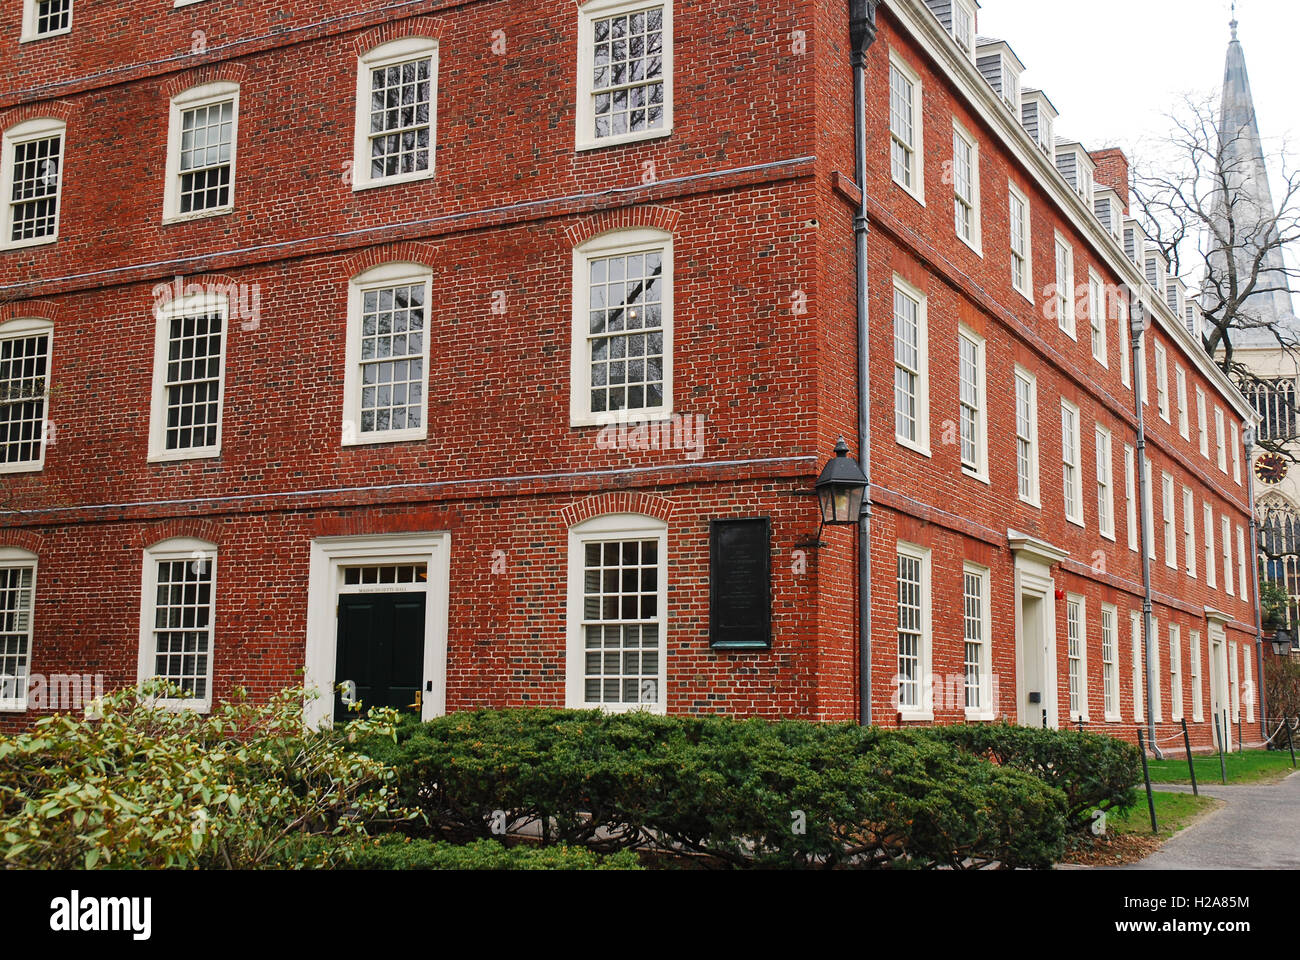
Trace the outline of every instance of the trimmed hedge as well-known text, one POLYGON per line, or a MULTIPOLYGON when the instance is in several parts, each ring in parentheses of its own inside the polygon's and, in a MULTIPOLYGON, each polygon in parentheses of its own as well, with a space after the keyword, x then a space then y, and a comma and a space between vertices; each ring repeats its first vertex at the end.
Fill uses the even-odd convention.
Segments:
POLYGON ((993 862, 1006 866, 1047 867, 1062 853, 1065 829, 1066 796, 1034 774, 1010 765, 999 766, 952 744, 847 725, 654 715, 528 709, 461 713, 399 728, 397 741, 373 741, 359 747, 398 771, 402 801, 423 811, 431 834, 462 842, 541 823, 544 840, 603 852, 633 847, 704 854, 714 863, 742 866, 816 867, 849 866, 978 867, 993 862))
POLYGON ((364 870, 642 870, 636 855, 628 850, 601 856, 584 848, 561 846, 536 847, 523 845, 508 847, 495 840, 480 840, 464 845, 390 835, 378 840, 364 841, 354 846, 342 868, 364 870))

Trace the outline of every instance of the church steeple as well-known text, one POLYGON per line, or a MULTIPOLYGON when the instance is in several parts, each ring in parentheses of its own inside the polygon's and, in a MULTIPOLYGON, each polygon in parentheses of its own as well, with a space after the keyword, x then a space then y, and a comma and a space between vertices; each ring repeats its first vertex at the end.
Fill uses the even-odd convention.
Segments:
MULTIPOLYGON (((1238 24, 1234 2, 1221 103, 1219 151, 1233 201, 1233 216, 1236 236, 1255 237, 1253 249, 1237 250, 1238 275, 1244 283, 1249 276, 1258 250, 1266 245, 1265 231, 1277 218, 1242 44, 1238 38, 1238 24)), ((1277 340, 1262 327, 1268 324, 1276 324, 1300 341, 1300 322, 1295 318, 1281 249, 1269 250, 1257 286, 1261 288, 1242 305, 1246 322, 1260 329, 1236 329, 1231 337, 1235 347, 1277 347, 1277 340)), ((1215 272, 1222 276, 1224 264, 1222 258, 1211 257, 1215 272)), ((1218 216, 1226 219, 1227 213, 1221 207, 1218 216)))

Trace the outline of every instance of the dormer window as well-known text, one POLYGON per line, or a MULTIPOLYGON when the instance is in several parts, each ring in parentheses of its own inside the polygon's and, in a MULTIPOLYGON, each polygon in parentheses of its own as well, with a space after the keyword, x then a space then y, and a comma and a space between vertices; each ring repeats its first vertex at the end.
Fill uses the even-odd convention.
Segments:
POLYGON ((1123 223, 1123 209, 1118 195, 1108 188, 1097 190, 1094 205, 1094 210, 1098 219, 1118 241, 1124 236, 1123 223))
POLYGON ((1054 121, 1058 115, 1053 105, 1042 91, 1030 89, 1022 91, 1020 108, 1022 124, 1036 144, 1050 157, 1054 156, 1055 146, 1054 121))
POLYGON ((976 63, 981 73, 1010 110, 1014 113, 1019 113, 1021 109, 1021 92, 1020 77, 1024 70, 1024 66, 1009 46, 1003 41, 987 39, 978 39, 977 45, 976 63))
POLYGON ((1144 267, 1145 277, 1147 281, 1155 290, 1160 291, 1164 290, 1168 265, 1163 256, 1158 253, 1149 253, 1146 257, 1144 267))
POLYGON ((1170 309, 1176 316, 1184 315, 1185 284, 1177 278, 1166 281, 1166 302, 1170 309))
POLYGON ((954 0, 952 7, 952 34, 958 46, 968 55, 973 57, 975 52, 975 43, 976 15, 973 5, 965 3, 961 0, 954 0))
POLYGON ((1146 237, 1145 232, 1137 221, 1131 219, 1126 221, 1124 233, 1124 244, 1126 256, 1136 265, 1140 268, 1144 268, 1146 257, 1146 237))
POLYGON ((1095 163, 1078 142, 1062 141, 1056 145, 1055 160, 1058 171, 1075 192, 1091 207, 1094 202, 1094 191, 1095 163))

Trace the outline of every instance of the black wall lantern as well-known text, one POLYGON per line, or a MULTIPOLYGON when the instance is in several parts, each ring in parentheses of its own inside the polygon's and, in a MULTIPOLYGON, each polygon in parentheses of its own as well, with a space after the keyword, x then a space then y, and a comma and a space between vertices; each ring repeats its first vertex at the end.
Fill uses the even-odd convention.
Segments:
POLYGON ((857 461, 850 457, 845 439, 840 437, 835 448, 835 457, 826 464, 815 485, 821 509, 822 524, 835 526, 856 525, 859 521, 868 481, 857 461))
POLYGON ((1280 657, 1288 655, 1292 648, 1292 643, 1288 630, 1282 629, 1277 631, 1272 643, 1275 655, 1280 657))

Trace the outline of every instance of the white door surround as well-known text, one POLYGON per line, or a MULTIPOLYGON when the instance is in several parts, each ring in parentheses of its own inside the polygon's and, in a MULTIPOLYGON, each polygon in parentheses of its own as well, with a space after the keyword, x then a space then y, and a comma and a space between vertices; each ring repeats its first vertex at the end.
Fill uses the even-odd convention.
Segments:
POLYGON ((1008 531, 1008 541, 1015 559, 1016 669, 1017 722, 1024 726, 1041 727, 1045 710, 1049 728, 1059 728, 1057 674, 1055 581, 1050 569, 1067 557, 1068 553, 1041 540, 1015 531, 1008 531), (1032 695, 1037 695, 1036 702, 1031 702, 1032 695))
POLYGON ((427 720, 445 713, 448 601, 451 537, 449 532, 430 532, 318 538, 311 541, 310 552, 304 687, 317 690, 320 695, 306 704, 305 719, 313 725, 331 723, 338 624, 338 595, 344 591, 343 578, 345 568, 362 565, 427 564, 424 659, 425 694, 422 698, 421 720, 427 720))

